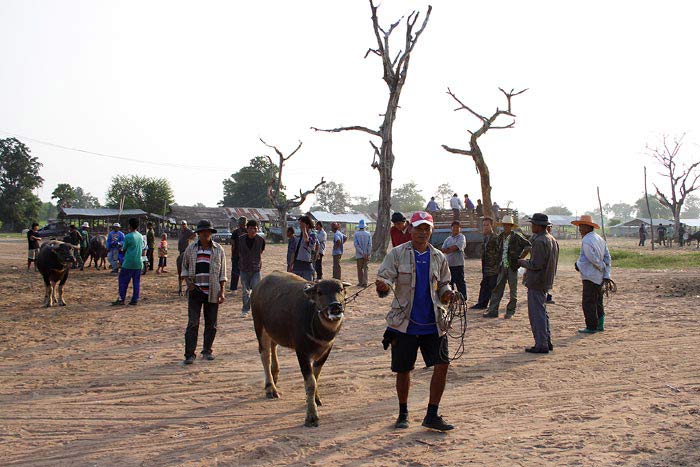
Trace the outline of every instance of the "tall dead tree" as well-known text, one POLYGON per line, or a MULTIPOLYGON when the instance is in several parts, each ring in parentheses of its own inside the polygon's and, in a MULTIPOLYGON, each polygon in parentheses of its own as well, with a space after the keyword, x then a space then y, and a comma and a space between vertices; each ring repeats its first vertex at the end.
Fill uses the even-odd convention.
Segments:
POLYGON ((478 138, 485 134, 488 130, 513 128, 515 124, 515 119, 516 115, 512 112, 511 99, 527 91, 527 88, 516 92, 513 88, 509 93, 501 88, 498 89, 506 96, 507 107, 504 111, 497 107, 495 112, 489 118, 475 111, 465 104, 448 88, 447 93, 458 103, 458 107, 454 109, 455 111, 466 110, 481 121, 481 127, 475 131, 467 130, 470 134, 469 145, 469 149, 463 149, 453 148, 446 145, 442 145, 443 149, 451 153, 464 155, 472 157, 476 167, 477 172, 480 176, 482 197, 482 201, 485 215, 491 212, 492 208, 490 174, 488 167, 484 159, 482 151, 478 143, 478 138), (494 125, 497 119, 503 115, 513 118, 513 121, 506 125, 494 125))
MULTIPOLYGON (((303 144, 300 140, 297 147, 288 156, 284 156, 282 152, 275 146, 267 143, 260 137, 260 141, 266 146, 274 150, 278 156, 279 160, 278 169, 277 173, 272 175, 268 181, 267 192, 268 198, 273 206, 277 209, 282 228, 286 228, 286 222, 287 214, 292 208, 297 207, 304 203, 308 195, 312 194, 322 185, 326 183, 322 177, 320 182, 315 185, 313 189, 302 192, 300 188, 299 194, 289 199, 280 196, 284 187, 282 180, 284 163, 297 153, 303 144)), ((272 166, 276 165, 269 155, 265 155, 272 166)))
POLYGON ((370 143, 374 152, 374 158, 371 166, 379 171, 380 179, 377 226, 373 236, 373 245, 372 258, 379 261, 385 256, 389 242, 392 181, 392 174, 395 157, 393 151, 393 126, 399 104, 400 95, 406 79, 411 54, 419 37, 427 25, 432 8, 428 6, 426 15, 419 29, 414 32, 414 28, 418 20, 420 13, 414 10, 407 18, 404 45, 395 55, 390 51, 390 36, 402 21, 403 17, 391 25, 386 30, 381 27, 377 15, 377 6, 370 0, 370 5, 372 14, 371 18, 378 48, 369 48, 364 57, 373 54, 381 58, 383 67, 383 79, 389 88, 389 96, 385 112, 381 116, 383 120, 378 130, 358 125, 328 129, 311 128, 317 131, 336 132, 353 130, 364 132, 381 139, 381 143, 378 147, 371 139, 370 143))
POLYGON ((664 169, 659 174, 669 179, 670 187, 669 195, 665 194, 654 184, 658 198, 661 204, 667 207, 672 211, 674 218, 674 231, 680 244, 680 216, 683 205, 688 195, 700 188, 700 171, 695 169, 700 165, 700 159, 689 165, 682 164, 679 155, 685 134, 678 138, 674 138, 671 143, 667 135, 663 135, 659 146, 652 147, 648 145, 646 147, 648 154, 656 160, 664 169))

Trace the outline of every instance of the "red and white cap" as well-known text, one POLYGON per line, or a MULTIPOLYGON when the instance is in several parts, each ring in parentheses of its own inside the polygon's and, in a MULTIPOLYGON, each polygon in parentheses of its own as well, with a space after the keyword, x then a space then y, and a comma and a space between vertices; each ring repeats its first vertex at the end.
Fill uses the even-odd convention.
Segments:
POLYGON ((427 224, 432 227, 434 225, 432 216, 430 213, 423 211, 418 211, 413 214, 410 220, 411 226, 416 227, 421 224, 427 224))

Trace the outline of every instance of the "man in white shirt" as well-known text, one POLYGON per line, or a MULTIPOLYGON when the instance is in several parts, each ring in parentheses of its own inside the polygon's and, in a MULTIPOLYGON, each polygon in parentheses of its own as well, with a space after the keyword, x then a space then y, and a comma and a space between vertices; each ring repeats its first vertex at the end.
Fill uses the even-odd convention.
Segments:
POLYGON ((605 281, 610 280, 611 257, 605 240, 593 231, 600 227, 593 222, 591 215, 583 215, 580 219, 570 222, 578 227, 582 238, 582 243, 580 256, 575 265, 576 270, 580 272, 583 284, 582 295, 582 304, 586 325, 584 329, 579 329, 579 333, 595 333, 604 330, 605 316, 603 302, 603 285, 605 281))
POLYGON ((467 298, 467 292, 464 274, 464 250, 466 246, 466 238, 461 232, 461 225, 459 221, 453 221, 451 227, 451 235, 447 237, 443 243, 441 250, 447 257, 448 264, 451 275, 451 279, 450 283, 455 286, 465 299, 467 298))
POLYGON ((459 220, 460 215, 460 211, 464 209, 464 207, 460 198, 457 193, 454 193, 452 198, 450 200, 450 206, 453 212, 453 220, 459 220))

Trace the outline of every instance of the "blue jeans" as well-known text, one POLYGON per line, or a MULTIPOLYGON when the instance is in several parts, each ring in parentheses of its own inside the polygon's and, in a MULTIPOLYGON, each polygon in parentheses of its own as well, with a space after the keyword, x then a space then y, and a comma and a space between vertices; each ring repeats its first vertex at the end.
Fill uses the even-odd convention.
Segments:
POLYGON ((242 289, 242 298, 243 304, 242 311, 246 313, 250 311, 251 292, 253 287, 261 280, 261 275, 260 271, 250 272, 240 271, 240 278, 242 289))
POLYGON ((541 291, 532 289, 528 289, 528 314, 532 332, 535 342, 535 348, 542 350, 547 350, 549 342, 551 342, 551 336, 549 320, 545 302, 546 298, 546 291, 541 291))
POLYGON ((122 268, 119 273, 118 279, 119 295, 119 300, 125 300, 127 289, 130 281, 132 282, 133 288, 133 292, 131 302, 137 303, 140 296, 140 281, 142 270, 140 269, 126 269, 122 268))
POLYGON ((118 262, 118 250, 116 249, 112 249, 108 251, 107 260, 111 266, 112 270, 113 271, 117 271, 119 265, 118 262))

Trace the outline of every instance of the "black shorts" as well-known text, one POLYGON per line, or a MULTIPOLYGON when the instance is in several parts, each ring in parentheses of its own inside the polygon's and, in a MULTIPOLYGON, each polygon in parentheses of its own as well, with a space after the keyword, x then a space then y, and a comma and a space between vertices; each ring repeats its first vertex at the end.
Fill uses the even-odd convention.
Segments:
POLYGON ((441 337, 438 333, 423 335, 411 335, 393 331, 386 331, 394 334, 391 343, 391 352, 392 356, 391 371, 400 373, 412 371, 414 369, 419 347, 426 366, 430 367, 436 364, 449 364, 448 341, 446 334, 441 337))

